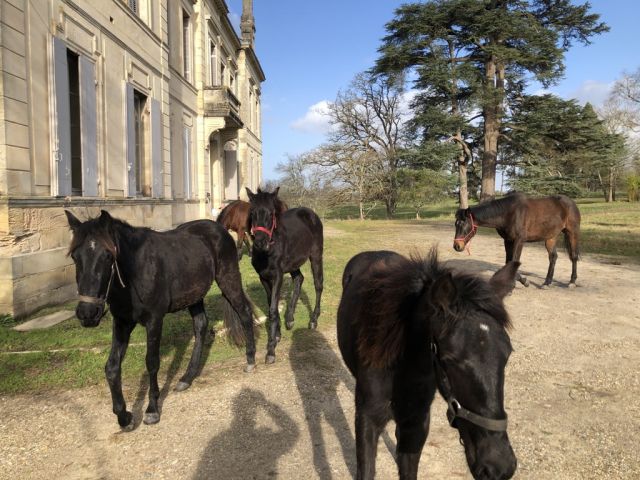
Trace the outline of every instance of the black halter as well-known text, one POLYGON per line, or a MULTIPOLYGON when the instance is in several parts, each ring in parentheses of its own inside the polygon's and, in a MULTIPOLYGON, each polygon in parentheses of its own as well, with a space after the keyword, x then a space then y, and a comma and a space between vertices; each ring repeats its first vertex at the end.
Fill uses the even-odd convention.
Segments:
POLYGON ((431 342, 431 351, 437 379, 440 385, 442 393, 448 405, 447 416, 450 426, 457 428, 455 424, 456 418, 462 418, 476 425, 488 430, 495 431, 507 431, 507 417, 500 419, 494 419, 482 416, 471 411, 463 407, 453 395, 450 382, 439 358, 437 345, 433 339, 431 342))

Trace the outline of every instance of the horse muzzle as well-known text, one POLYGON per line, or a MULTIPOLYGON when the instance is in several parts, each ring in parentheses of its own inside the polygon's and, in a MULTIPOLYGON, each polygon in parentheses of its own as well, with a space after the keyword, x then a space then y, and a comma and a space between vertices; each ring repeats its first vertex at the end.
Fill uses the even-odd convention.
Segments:
POLYGON ((455 251, 461 252, 464 250, 465 246, 465 242, 461 240, 454 240, 453 247, 455 251))
POLYGON ((97 327, 99 324, 104 314, 104 304, 99 304, 84 302, 79 302, 76 308, 76 315, 83 327, 90 328, 97 327))

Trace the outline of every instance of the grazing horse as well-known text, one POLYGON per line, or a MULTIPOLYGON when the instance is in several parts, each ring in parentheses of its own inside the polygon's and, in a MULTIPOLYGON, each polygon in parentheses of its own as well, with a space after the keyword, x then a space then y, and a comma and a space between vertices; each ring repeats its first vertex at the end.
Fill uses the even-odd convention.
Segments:
POLYGON ((315 306, 308 325, 309 329, 315 329, 320 312, 320 304, 323 286, 323 226, 318 216, 312 210, 302 207, 285 210, 278 196, 279 186, 273 193, 259 190, 254 194, 248 187, 246 190, 250 200, 251 233, 254 238, 252 264, 259 276, 266 293, 269 305, 267 354, 265 360, 267 364, 275 362, 275 348, 281 336, 278 306, 284 273, 290 273, 293 281, 293 291, 285 319, 285 327, 290 330, 293 326, 295 309, 304 278, 299 268, 309 259, 313 276, 316 295, 315 306))
POLYGON ((401 479, 417 479, 420 456, 429 431, 430 407, 437 389, 448 404, 447 416, 451 426, 457 429, 466 454, 467 463, 475 479, 509 479, 515 473, 517 462, 507 434, 507 417, 503 406, 505 365, 512 350, 507 330, 511 322, 503 304, 503 297, 510 291, 519 263, 511 262, 487 281, 476 276, 456 272, 438 263, 436 253, 434 249, 427 258, 407 258, 390 251, 363 252, 352 258, 345 268, 342 281, 343 292, 338 311, 337 333, 340 351, 347 366, 356 379, 355 414, 357 479, 374 479, 378 438, 390 419, 395 419, 397 444, 396 459, 401 479))
MULTIPOLYGON (((548 252, 549 264, 547 275, 542 288, 546 288, 552 283, 557 256, 556 243, 559 232, 564 233, 565 245, 572 263, 572 271, 569 287, 576 287, 577 263, 579 256, 580 213, 574 201, 566 196, 561 195, 538 198, 529 198, 523 194, 513 193, 502 198, 457 211, 455 224, 456 228, 453 247, 457 251, 462 252, 476 233, 479 226, 493 227, 503 239, 506 253, 506 262, 519 261, 525 242, 544 241, 548 252)), ((518 279, 525 287, 530 285, 526 277, 518 275, 518 279)))
POLYGON ((203 299, 215 279, 220 288, 224 301, 225 324, 229 330, 229 337, 237 346, 246 342, 247 370, 251 370, 255 364, 255 349, 252 308, 243 291, 233 239, 221 225, 209 220, 192 221, 166 232, 157 232, 147 228, 137 228, 112 217, 104 209, 99 217, 81 223, 70 211, 65 211, 73 236, 69 252, 75 263, 77 285, 79 294, 76 315, 83 327, 97 327, 106 312, 107 303, 113 316, 112 345, 105 371, 112 398, 113 410, 122 429, 132 429, 134 424, 132 414, 127 411, 121 384, 121 366, 133 329, 138 323, 145 327, 147 332, 146 364, 149 375, 149 403, 143 420, 147 424, 157 423, 161 418, 158 406, 159 390, 157 378, 160 361, 160 344, 164 314, 188 308, 192 317, 195 340, 193 352, 186 372, 175 387, 178 392, 189 387, 198 372, 208 324, 203 299))

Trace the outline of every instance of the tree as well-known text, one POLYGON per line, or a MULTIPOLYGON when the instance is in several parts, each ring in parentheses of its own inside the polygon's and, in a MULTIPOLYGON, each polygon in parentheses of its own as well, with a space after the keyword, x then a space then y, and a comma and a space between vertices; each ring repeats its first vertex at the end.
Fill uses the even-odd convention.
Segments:
MULTIPOLYGON (((598 22, 599 15, 589 13, 589 4, 573 5, 570 0, 432 0, 427 2, 407 4, 396 10, 395 18, 386 25, 388 34, 384 39, 377 65, 378 71, 395 72, 412 69, 417 77, 416 83, 424 91, 437 86, 427 77, 428 65, 446 58, 442 45, 443 39, 450 39, 456 51, 455 62, 460 70, 475 72, 475 80, 461 83, 469 89, 468 97, 476 103, 481 113, 483 134, 482 159, 482 199, 491 198, 495 193, 495 178, 498 159, 498 147, 506 105, 521 94, 527 84, 528 74, 547 87, 563 75, 563 56, 575 40, 588 45, 590 36, 609 30, 605 24, 598 22)), ((455 80, 452 85, 458 85, 461 81, 455 80)))
POLYGON ((505 140, 504 157, 515 169, 510 185, 520 191, 546 195, 560 193, 575 196, 580 192, 580 184, 597 184, 602 190, 607 201, 613 200, 615 193, 615 184, 624 160, 624 137, 607 129, 606 123, 600 119, 590 103, 582 107, 574 100, 565 100, 552 95, 522 97, 511 113, 511 117, 504 123, 505 131, 504 136, 505 140))
POLYGON ((640 67, 634 74, 624 74, 622 78, 615 83, 608 101, 609 104, 613 104, 619 111, 624 113, 624 117, 625 127, 636 131, 640 130, 640 67))
POLYGON ((423 206, 440 200, 446 197, 451 191, 453 184, 453 178, 441 171, 426 169, 400 169, 398 173, 399 197, 402 202, 413 207, 416 215, 416 219, 420 220, 420 210, 423 206))
POLYGON ((386 207, 387 217, 391 218, 396 208, 397 200, 397 183, 396 174, 400 159, 398 153, 404 143, 402 109, 402 91, 397 84, 386 79, 363 73, 356 76, 348 90, 338 93, 336 100, 329 107, 329 117, 334 128, 329 135, 329 143, 347 148, 352 152, 358 152, 359 158, 368 158, 378 160, 376 167, 384 180, 384 185, 379 194, 386 207))
POLYGON ((383 196, 387 188, 387 174, 383 160, 375 150, 364 150, 341 144, 326 144, 301 155, 305 165, 317 167, 317 173, 325 178, 326 183, 334 186, 331 197, 332 202, 337 204, 354 199, 359 203, 359 218, 363 221, 366 215, 365 208, 365 203, 375 201, 383 196))

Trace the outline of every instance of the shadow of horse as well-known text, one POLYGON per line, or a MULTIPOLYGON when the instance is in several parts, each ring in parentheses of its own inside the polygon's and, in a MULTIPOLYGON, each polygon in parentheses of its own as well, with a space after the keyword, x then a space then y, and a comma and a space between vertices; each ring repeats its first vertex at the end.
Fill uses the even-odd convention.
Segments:
MULTIPOLYGON (((356 471, 355 442, 350 426, 350 422, 343 413, 338 394, 338 389, 342 383, 353 395, 355 390, 355 381, 325 338, 320 332, 299 327, 293 331, 289 358, 295 378, 300 397, 302 401, 312 445, 314 466, 318 477, 323 480, 332 480, 331 468, 323 439, 323 422, 328 423, 333 430, 340 444, 344 460, 351 475, 355 479, 356 471)), ((395 456, 395 444, 384 431, 383 440, 390 452, 395 456)))
POLYGON ((233 400, 233 419, 229 428, 212 438, 203 452, 193 479, 235 479, 278 478, 277 460, 292 449, 299 436, 299 430, 295 422, 277 405, 267 400, 261 392, 245 387, 233 400), (260 425, 258 421, 258 414, 262 410, 276 427, 260 425))
MULTIPOLYGON (((492 275, 503 267, 503 265, 499 263, 493 263, 481 260, 469 258, 462 258, 458 259, 449 259, 444 262, 446 265, 458 271, 466 273, 478 273, 482 274, 486 272, 492 275)), ((527 276, 527 278, 536 278, 537 281, 532 281, 531 284, 538 288, 542 288, 542 282, 544 281, 544 277, 525 269, 521 269, 521 273, 527 276)), ((566 285, 558 284, 559 287, 569 287, 566 285)))

